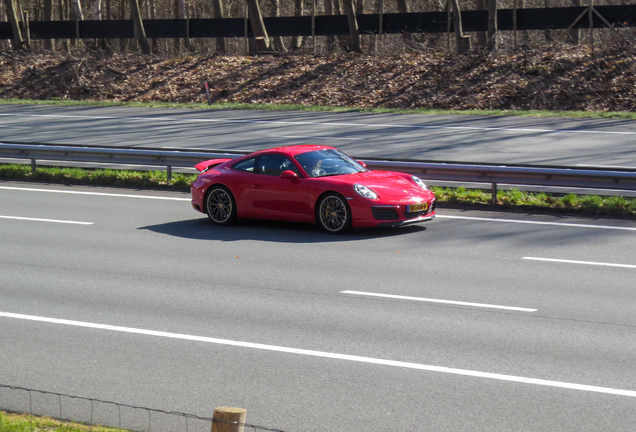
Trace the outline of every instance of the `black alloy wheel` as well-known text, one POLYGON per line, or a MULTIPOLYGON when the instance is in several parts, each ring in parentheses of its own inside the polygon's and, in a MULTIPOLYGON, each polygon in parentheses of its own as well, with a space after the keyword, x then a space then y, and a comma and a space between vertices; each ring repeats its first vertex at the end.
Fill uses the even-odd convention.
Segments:
POLYGON ((329 193, 320 199, 317 206, 317 220, 322 229, 330 233, 337 234, 341 234, 348 230, 351 224, 351 212, 345 198, 338 194, 334 193, 329 193))
POLYGON ((206 193, 205 205, 206 212, 211 222, 217 225, 230 225, 236 218, 236 206, 234 198, 231 192, 225 187, 220 185, 216 185, 211 187, 207 194, 206 193))

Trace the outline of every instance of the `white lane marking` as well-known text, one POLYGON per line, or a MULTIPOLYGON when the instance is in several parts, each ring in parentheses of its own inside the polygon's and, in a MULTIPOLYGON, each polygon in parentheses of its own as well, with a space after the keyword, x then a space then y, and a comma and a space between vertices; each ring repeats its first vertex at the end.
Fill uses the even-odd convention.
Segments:
POLYGON ((328 136, 304 136, 284 135, 270 135, 271 137, 276 138, 304 139, 311 140, 315 139, 320 140, 353 140, 357 141, 366 140, 369 138, 348 138, 328 136))
POLYGON ((555 259, 535 257, 523 257, 522 259, 526 260, 530 260, 541 261, 562 263, 577 264, 599 266, 613 267, 628 268, 636 268, 636 265, 623 264, 607 263, 600 262, 582 261, 571 260, 561 259, 555 259))
POLYGON ((62 220, 44 219, 38 218, 20 217, 12 216, 8 216, 0 215, 0 219, 7 219, 18 220, 31 221, 44 222, 57 223, 70 224, 87 225, 91 225, 95 223, 91 222, 70 221, 62 220))
POLYGON ((616 169, 628 169, 632 170, 636 169, 636 167, 632 166, 626 166, 606 165, 602 165, 582 164, 576 164, 576 166, 592 168, 616 169))
POLYGON ((0 186, 0 189, 9 190, 13 190, 35 192, 60 193, 67 194, 90 195, 100 196, 119 197, 131 198, 146 199, 166 200, 185 201, 191 201, 191 198, 163 197, 154 196, 136 195, 124 194, 102 193, 96 192, 74 191, 57 190, 49 189, 25 188, 18 187, 14 187, 0 186))
POLYGON ((192 341, 277 352, 348 361, 426 371, 512 382, 583 391, 631 397, 636 397, 636 391, 565 382, 486 372, 415 363, 344 354, 287 347, 239 341, 150 330, 77 321, 12 313, 0 312, 1 317, 96 329, 135 334, 192 341))
POLYGON ((517 307, 486 304, 467 302, 447 300, 436 299, 397 295, 365 292, 346 290, 340 292, 343 294, 347 294, 377 297, 395 299, 416 301, 447 304, 456 305, 476 307, 509 310, 513 311, 532 312, 536 312, 536 309, 517 307))
POLYGON ((630 227, 608 226, 602 225, 580 224, 569 223, 553 222, 532 221, 504 219, 495 218, 475 217, 463 216, 441 215, 437 214, 436 218, 458 219, 482 221, 511 223, 528 224, 559 226, 579 228, 608 229, 619 230, 636 231, 636 227, 630 227))
POLYGON ((529 133, 574 133, 596 135, 636 135, 636 131, 608 131, 573 129, 516 128, 512 127, 492 127, 458 126, 419 125, 405 124, 375 124, 307 121, 284 121, 237 119, 214 119, 192 118, 188 119, 167 116, 157 117, 122 116, 98 116, 51 114, 26 114, 0 113, 0 116, 59 118, 96 120, 127 120, 137 122, 141 121, 162 123, 169 121, 180 123, 229 123, 286 125, 314 125, 332 127, 336 126, 353 127, 386 128, 423 129, 486 131, 520 132, 529 133))

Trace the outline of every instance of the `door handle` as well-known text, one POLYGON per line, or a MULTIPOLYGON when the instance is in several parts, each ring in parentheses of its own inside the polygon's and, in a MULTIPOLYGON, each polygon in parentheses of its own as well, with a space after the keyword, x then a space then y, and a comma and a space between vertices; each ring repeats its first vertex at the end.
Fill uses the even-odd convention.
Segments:
POLYGON ((252 187, 254 189, 262 189, 262 186, 257 184, 253 184, 252 187))

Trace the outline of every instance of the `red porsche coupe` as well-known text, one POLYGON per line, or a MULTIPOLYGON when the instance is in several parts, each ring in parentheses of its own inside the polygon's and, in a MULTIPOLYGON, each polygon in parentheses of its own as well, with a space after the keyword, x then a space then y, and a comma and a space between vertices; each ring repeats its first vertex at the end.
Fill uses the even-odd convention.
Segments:
POLYGON ((318 145, 296 145, 259 151, 234 159, 217 159, 201 162, 195 166, 201 172, 192 186, 192 205, 195 210, 207 214, 212 223, 219 225, 231 224, 236 218, 250 218, 300 222, 317 223, 326 231, 332 233, 343 233, 350 227, 393 226, 429 221, 435 218, 435 196, 418 177, 403 173, 384 171, 374 171, 335 148, 318 145))

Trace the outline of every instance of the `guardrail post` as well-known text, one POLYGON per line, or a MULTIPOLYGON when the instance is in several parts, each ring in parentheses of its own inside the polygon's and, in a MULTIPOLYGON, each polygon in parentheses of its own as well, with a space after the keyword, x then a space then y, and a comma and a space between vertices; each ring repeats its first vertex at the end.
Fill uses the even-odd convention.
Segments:
POLYGON ((167 184, 169 185, 171 183, 172 173, 172 168, 171 166, 167 166, 167 184))
POLYGON ((219 407, 214 410, 211 432, 243 432, 246 415, 246 410, 241 408, 227 407, 219 407))
POLYGON ((35 176, 36 172, 36 159, 31 159, 31 170, 32 176, 35 176))
POLYGON ((491 202, 493 205, 497 205, 498 201, 497 200, 497 191, 498 193, 497 183, 494 183, 493 181, 491 190, 492 192, 492 198, 491 202))

